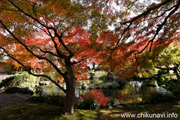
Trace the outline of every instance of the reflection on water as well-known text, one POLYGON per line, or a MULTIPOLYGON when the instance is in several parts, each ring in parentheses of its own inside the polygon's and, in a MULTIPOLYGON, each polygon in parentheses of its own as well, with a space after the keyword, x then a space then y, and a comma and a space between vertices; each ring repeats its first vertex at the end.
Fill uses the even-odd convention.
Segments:
MULTIPOLYGON (((165 89, 161 87, 158 86, 157 82, 154 81, 149 84, 149 82, 141 81, 130 81, 132 82, 128 82, 123 88, 124 89, 100 89, 104 94, 105 96, 113 99, 117 99, 121 102, 126 103, 137 103, 142 101, 148 99, 148 98, 152 93, 156 91, 159 92, 170 92, 165 89)), ((66 95, 61 91, 60 91, 58 87, 52 85, 50 86, 42 86, 43 90, 43 95, 52 94, 64 96, 66 95)), ((75 93, 76 97, 79 97, 86 94, 90 91, 90 89, 82 90, 81 91, 80 86, 77 86, 75 93)), ((65 84, 64 86, 63 84, 62 87, 66 88, 65 84)))

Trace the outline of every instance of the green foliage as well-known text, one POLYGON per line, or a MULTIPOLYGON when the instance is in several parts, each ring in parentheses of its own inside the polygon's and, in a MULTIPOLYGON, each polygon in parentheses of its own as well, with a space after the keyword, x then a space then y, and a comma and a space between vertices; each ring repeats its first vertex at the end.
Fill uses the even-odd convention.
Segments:
POLYGON ((96 89, 100 89, 102 87, 98 86, 97 85, 96 89))
POLYGON ((170 80, 165 83, 165 88, 171 91, 176 91, 180 90, 180 81, 178 80, 170 80))
POLYGON ((150 97, 149 97, 147 102, 154 104, 156 104, 166 102, 170 102, 176 100, 176 98, 173 94, 165 92, 155 92, 153 93, 152 93, 150 97))
POLYGON ((29 88, 23 88, 13 87, 9 87, 11 88, 7 88, 5 91, 5 93, 12 94, 16 93, 27 94, 33 95, 35 93, 33 91, 28 89, 29 88))
POLYGON ((76 105, 75 103, 75 108, 78 109, 84 109, 93 110, 98 108, 99 107, 95 104, 94 100, 84 99, 83 101, 79 102, 78 101, 76 105))
POLYGON ((36 86, 35 89, 35 91, 36 95, 41 97, 43 92, 43 90, 40 86, 36 86))
POLYGON ((111 99, 107 102, 107 106, 110 108, 111 107, 116 107, 120 104, 114 100, 116 99, 111 99))
POLYGON ((34 91, 35 91, 34 86, 39 84, 39 82, 40 78, 38 78, 29 74, 26 72, 15 72, 15 74, 3 80, 2 81, 0 84, 0 88, 4 86, 5 88, 14 87, 24 88, 27 87, 34 91))
POLYGON ((54 105, 63 106, 63 99, 64 101, 63 97, 56 95, 48 95, 46 96, 34 96, 29 99, 28 98, 28 102, 35 103, 45 103, 54 105))
POLYGON ((20 75, 16 76, 11 76, 3 80, 2 81, 0 84, 0 88, 4 86, 5 88, 12 87, 16 87, 20 85, 22 82, 23 84, 23 79, 21 78, 24 78, 20 75))
POLYGON ((138 68, 139 72, 139 76, 142 77, 151 77, 155 75, 156 74, 160 77, 159 80, 163 80, 165 78, 170 80, 171 79, 178 79, 180 73, 174 69, 174 68, 179 66, 180 62, 180 49, 179 44, 175 43, 173 43, 164 48, 157 48, 152 52, 148 52, 150 51, 145 52, 145 53, 138 57, 138 60, 139 64, 142 63, 138 68))
POLYGON ((180 100, 180 89, 178 90, 173 91, 173 95, 175 96, 177 100, 180 100))
POLYGON ((113 85, 108 85, 108 89, 113 89, 113 85))
POLYGON ((86 87, 85 83, 82 83, 81 85, 81 89, 86 89, 86 87))
POLYGON ((1 53, 0 55, 0 61, 4 60, 3 59, 3 55, 1 53))
POLYGON ((96 74, 91 72, 89 73, 90 77, 89 79, 92 80, 94 79, 94 75, 96 74))
POLYGON ((103 92, 105 96, 109 96, 111 99, 112 100, 116 98, 117 94, 117 90, 111 89, 102 89, 103 92))

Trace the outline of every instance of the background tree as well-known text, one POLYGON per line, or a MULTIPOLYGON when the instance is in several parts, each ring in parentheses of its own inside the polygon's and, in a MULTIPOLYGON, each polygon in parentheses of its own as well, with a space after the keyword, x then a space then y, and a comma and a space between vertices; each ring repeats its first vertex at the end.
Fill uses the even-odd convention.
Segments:
POLYGON ((166 81, 175 80, 179 80, 180 73, 180 69, 179 65, 180 63, 179 56, 180 58, 179 49, 179 43, 175 42, 173 42, 165 48, 163 49, 158 49, 158 51, 150 52, 152 53, 146 52, 140 56, 139 57, 139 62, 143 62, 145 63, 141 66, 138 66, 139 73, 138 75, 144 78, 149 78, 151 79, 155 77, 155 78, 159 84, 162 84, 168 82, 166 81), (146 60, 143 59, 147 58, 146 59, 146 60))

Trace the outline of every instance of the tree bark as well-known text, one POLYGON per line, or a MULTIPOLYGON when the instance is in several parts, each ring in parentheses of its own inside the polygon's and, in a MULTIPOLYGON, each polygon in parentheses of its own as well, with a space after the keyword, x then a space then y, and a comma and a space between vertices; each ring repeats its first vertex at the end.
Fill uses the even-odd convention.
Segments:
POLYGON ((74 113, 74 106, 75 92, 75 87, 71 86, 72 85, 67 85, 66 95, 64 99, 64 103, 63 112, 64 115, 70 115, 74 113))
POLYGON ((64 103, 63 112, 64 115, 70 115, 74 113, 74 107, 75 93, 76 81, 75 77, 72 67, 72 65, 68 63, 70 63, 69 61, 67 64, 66 62, 67 69, 67 73, 65 78, 66 88, 67 88, 66 91, 66 95, 64 99, 64 103))

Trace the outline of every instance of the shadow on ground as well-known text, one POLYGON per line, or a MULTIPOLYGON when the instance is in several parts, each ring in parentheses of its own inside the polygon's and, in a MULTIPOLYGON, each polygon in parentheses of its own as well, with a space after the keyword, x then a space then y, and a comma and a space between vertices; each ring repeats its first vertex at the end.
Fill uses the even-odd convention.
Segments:
MULTIPOLYGON (((180 102, 178 101, 176 102, 166 103, 155 105, 148 105, 141 107, 143 106, 120 107, 106 110, 107 109, 101 110, 86 110, 76 109, 74 114, 71 116, 64 116, 62 113, 62 108, 58 106, 51 105, 45 104, 38 104, 26 103, 18 105, 6 107, 0 109, 0 118, 3 120, 125 120, 128 118, 122 118, 121 114, 134 114, 136 115, 140 113, 159 114, 173 113, 173 112, 179 115, 180 118, 180 102)), ((133 118, 132 117, 127 120, 132 120, 136 119, 140 120, 144 120, 145 118, 133 118)), ((151 118, 151 120, 155 120, 158 118, 151 118)), ((168 120, 175 119, 173 118, 168 118, 168 120)), ((165 119, 164 117, 160 119, 165 119)), ((150 119, 148 118, 146 118, 146 119, 150 119)))

